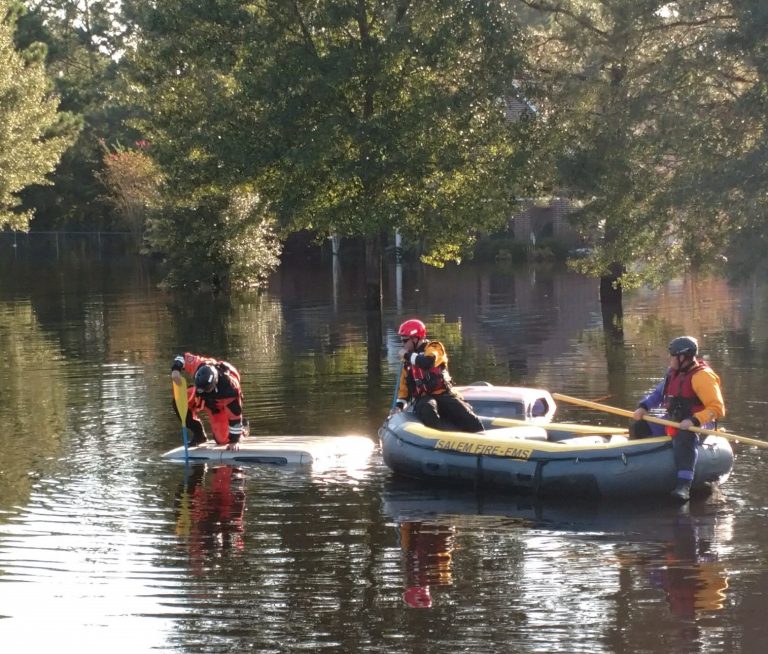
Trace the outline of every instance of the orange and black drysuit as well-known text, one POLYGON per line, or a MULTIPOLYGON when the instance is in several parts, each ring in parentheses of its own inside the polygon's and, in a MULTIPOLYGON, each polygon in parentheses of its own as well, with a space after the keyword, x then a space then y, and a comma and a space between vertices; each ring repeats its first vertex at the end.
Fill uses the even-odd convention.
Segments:
POLYGON ((196 445, 206 440, 205 430, 198 416, 200 412, 206 413, 209 418, 214 438, 218 444, 238 443, 243 433, 243 421, 242 410, 243 398, 240 385, 240 373, 230 363, 190 353, 185 353, 176 357, 171 367, 172 371, 186 372, 192 379, 200 366, 207 365, 214 367, 218 373, 218 381, 212 392, 205 393, 193 386, 188 387, 188 411, 185 424, 193 433, 191 444, 196 445))
POLYGON ((443 344, 438 341, 424 341, 419 344, 414 352, 406 354, 404 358, 399 387, 397 404, 402 410, 410 399, 414 402, 413 411, 424 424, 435 429, 450 430, 457 429, 468 432, 480 432, 484 430, 482 423, 470 406, 460 395, 453 390, 450 375, 447 368, 448 358, 443 344))
MULTIPOLYGON (((696 427, 714 428, 717 420, 725 416, 725 408, 718 375, 703 361, 694 358, 690 364, 679 370, 669 369, 665 378, 655 389, 640 402, 638 406, 648 411, 654 408, 663 407, 666 411, 665 418, 679 422, 689 418, 696 427)), ((668 428, 667 434, 673 437, 673 445, 676 465, 678 472, 678 479, 693 480, 697 454, 697 435, 692 432, 668 428)), ((644 422, 651 435, 661 435, 665 429, 652 423, 644 422)))

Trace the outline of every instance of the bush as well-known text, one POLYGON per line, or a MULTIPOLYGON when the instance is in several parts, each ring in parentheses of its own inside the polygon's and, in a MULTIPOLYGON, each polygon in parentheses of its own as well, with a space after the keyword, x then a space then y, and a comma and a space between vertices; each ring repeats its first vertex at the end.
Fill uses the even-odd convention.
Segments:
POLYGON ((194 206, 175 206, 150 221, 147 239, 151 251, 164 254, 166 269, 164 285, 175 287, 214 288, 255 287, 263 284, 267 277, 278 265, 281 246, 273 228, 273 224, 259 195, 252 192, 236 192, 230 197, 211 195, 204 197, 194 206))
POLYGON ((151 212, 160 208, 162 199, 161 192, 163 177, 159 168, 147 152, 148 145, 147 141, 137 141, 134 149, 127 149, 119 145, 108 149, 102 141, 105 152, 103 159, 104 169, 95 175, 107 190, 106 200, 115 207, 116 212, 123 220, 126 228, 140 241, 143 235, 145 226, 151 212))

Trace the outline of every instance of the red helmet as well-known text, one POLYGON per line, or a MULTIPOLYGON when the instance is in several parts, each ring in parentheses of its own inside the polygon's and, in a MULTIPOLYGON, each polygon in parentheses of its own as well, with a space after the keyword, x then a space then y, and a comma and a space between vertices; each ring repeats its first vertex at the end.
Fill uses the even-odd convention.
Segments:
POLYGON ((427 586, 413 586, 406 589, 402 596, 405 603, 414 608, 430 608, 432 605, 432 599, 429 587, 427 586))
POLYGON ((424 323, 417 319, 409 319, 401 324, 398 330, 398 334, 402 337, 406 337, 415 336, 422 340, 426 335, 426 327, 424 323))

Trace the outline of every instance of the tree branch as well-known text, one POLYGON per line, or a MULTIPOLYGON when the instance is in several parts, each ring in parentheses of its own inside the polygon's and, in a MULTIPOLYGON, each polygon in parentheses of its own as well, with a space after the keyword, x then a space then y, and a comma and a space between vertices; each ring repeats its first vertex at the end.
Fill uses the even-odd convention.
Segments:
POLYGON ((596 27, 593 22, 579 15, 572 11, 565 8, 560 4, 555 5, 550 3, 534 0, 517 0, 531 9, 543 12, 567 16, 583 27, 599 35, 604 38, 608 36, 607 32, 596 27))
POLYGON ((301 32, 307 45, 318 62, 320 58, 311 33, 305 22, 300 10, 297 0, 293 0, 293 5, 294 13, 299 24, 301 32))

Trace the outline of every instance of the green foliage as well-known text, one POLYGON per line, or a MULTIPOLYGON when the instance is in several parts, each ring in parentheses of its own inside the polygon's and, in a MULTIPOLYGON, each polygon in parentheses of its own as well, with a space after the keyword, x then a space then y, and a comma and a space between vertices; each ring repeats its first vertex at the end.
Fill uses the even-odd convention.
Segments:
POLYGON ((257 191, 254 154, 251 149, 254 127, 251 116, 254 108, 240 106, 233 98, 238 88, 232 75, 243 44, 244 29, 250 21, 249 9, 228 1, 211 2, 204 6, 185 0, 174 0, 155 6, 140 2, 124 2, 124 13, 138 26, 137 47, 126 56, 125 75, 131 90, 130 99, 144 112, 132 122, 152 144, 152 156, 159 165, 166 181, 163 192, 163 209, 149 220, 146 239, 148 251, 165 257, 167 274, 164 284, 171 286, 222 286, 235 287, 260 285, 279 262, 280 244, 275 234, 274 222, 263 194, 257 191))
POLYGON ((152 251, 164 254, 166 265, 165 285, 176 287, 212 288, 258 286, 278 264, 281 248, 262 199, 254 192, 240 191, 227 198, 212 194, 206 197, 198 197, 195 202, 184 205, 178 202, 151 216, 148 221, 146 239, 152 251))
MULTIPOLYGON (((768 231, 768 146, 766 142, 768 102, 768 5, 760 0, 731 0, 730 5, 732 20, 710 47, 715 53, 719 68, 713 79, 720 91, 717 101, 710 104, 702 114, 695 116, 700 154, 679 176, 677 201, 690 209, 691 221, 698 220, 698 234, 705 252, 723 253, 720 243, 726 242, 728 256, 734 260, 741 274, 764 262, 765 236, 768 231)), ((686 244, 689 250, 695 249, 691 244, 686 244)))
POLYGON ((666 279, 690 264, 701 266, 718 261, 716 256, 725 247, 731 227, 723 211, 698 201, 703 191, 700 168, 720 149, 719 165, 729 165, 723 157, 724 118, 733 97, 741 92, 737 81, 743 63, 723 50, 722 40, 735 26, 728 2, 695 0, 670 3, 659 0, 640 0, 630 3, 597 3, 575 0, 551 3, 546 0, 524 0, 524 4, 539 11, 539 21, 530 29, 540 57, 534 74, 538 82, 539 98, 550 127, 541 169, 554 170, 552 185, 579 205, 572 222, 591 242, 591 256, 574 263, 580 271, 608 278, 620 271, 624 287, 666 279))
MULTIPOLYGON (((77 115, 82 124, 77 140, 63 155, 60 165, 50 177, 52 185, 45 187, 35 187, 24 194, 24 206, 36 209, 33 229, 108 229, 121 226, 112 221, 111 204, 102 201, 103 190, 97 178, 102 166, 101 138, 111 142, 132 142, 142 136, 122 124, 133 108, 122 100, 121 78, 117 75, 120 54, 130 33, 130 23, 121 23, 118 0, 89 0, 85 3, 68 0, 31 0, 25 3, 28 10, 20 19, 16 36, 17 46, 28 49, 38 42, 46 45, 45 63, 63 108, 77 115)), ((122 219, 115 213, 116 223, 122 219)))
POLYGON ((19 208, 21 191, 33 185, 49 183, 47 175, 53 171, 63 152, 73 141, 79 126, 72 116, 58 112, 58 99, 51 91, 51 86, 40 56, 43 50, 39 47, 18 51, 13 40, 15 14, 9 1, 0 0, 0 77, 0 228, 26 230, 33 212, 19 208))
POLYGON ((506 3, 447 0, 412 2, 303 0, 292 3, 256 3, 249 5, 219 0, 202 5, 186 0, 132 6, 140 26, 138 45, 131 57, 133 83, 148 118, 139 125, 157 147, 159 159, 179 190, 189 195, 212 189, 223 192, 243 184, 252 185, 270 201, 270 207, 283 229, 375 237, 384 230, 400 229, 408 239, 424 238, 431 263, 460 259, 476 231, 498 227, 508 218, 514 189, 524 177, 525 150, 520 145, 531 126, 507 121, 503 97, 511 92, 522 69, 523 38, 506 3))
POLYGON ((162 173, 147 151, 149 144, 145 141, 137 141, 133 150, 120 147, 110 149, 105 147, 103 170, 96 175, 106 188, 108 201, 112 204, 125 222, 125 226, 133 233, 138 242, 142 237, 147 219, 151 212, 159 209, 162 203, 161 188, 163 180, 162 173))
MULTIPOLYGON (((431 0, 297 0, 289 2, 94 0, 0 1, 0 225, 25 227, 36 208, 35 227, 121 227, 130 214, 138 232, 146 207, 162 205, 167 216, 151 215, 148 250, 168 256, 179 284, 216 276, 235 284, 261 278, 276 260, 272 229, 365 237, 368 242, 397 227, 408 246, 420 245, 424 261, 436 265, 469 257, 477 236, 505 226, 515 198, 556 194, 570 198, 576 208, 570 220, 590 243, 589 256, 573 263, 582 272, 615 280, 623 287, 663 281, 686 267, 718 268, 725 253, 744 268, 762 259, 768 224, 768 48, 768 5, 762 0, 704 0, 609 2, 586 0, 431 0), (132 155, 106 164, 98 140, 152 143, 151 159, 132 155), (503 100, 509 94, 535 101, 532 120, 508 121, 503 100), (152 183, 125 183, 142 168, 149 178, 166 180, 161 199, 152 183), (66 113, 59 112, 42 60, 66 113), (100 179, 117 191, 106 203, 100 179), (83 124, 75 145, 63 152, 83 124), (182 260, 193 251, 194 265, 182 260)), ((561 256, 552 246, 536 256, 561 256)))

